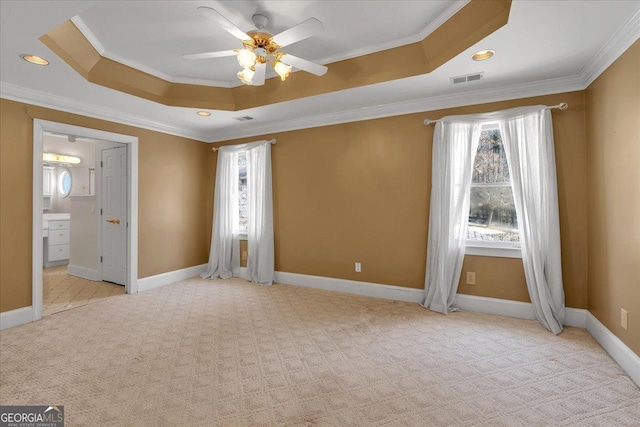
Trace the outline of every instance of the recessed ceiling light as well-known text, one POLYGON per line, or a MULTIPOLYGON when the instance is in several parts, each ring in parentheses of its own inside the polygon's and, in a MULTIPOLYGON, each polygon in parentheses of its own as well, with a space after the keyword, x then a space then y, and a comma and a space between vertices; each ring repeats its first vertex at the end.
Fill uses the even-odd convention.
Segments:
POLYGON ((480 61, 485 60, 490 58, 494 55, 495 51, 490 49, 486 50, 481 50, 475 53, 472 57, 473 60, 480 61))
POLYGON ((199 111, 196 113, 200 116, 206 117, 211 115, 212 114, 206 111, 199 111))
POLYGON ((27 54, 24 54, 20 55, 25 61, 38 65, 44 66, 49 65, 49 61, 40 57, 33 55, 27 54))

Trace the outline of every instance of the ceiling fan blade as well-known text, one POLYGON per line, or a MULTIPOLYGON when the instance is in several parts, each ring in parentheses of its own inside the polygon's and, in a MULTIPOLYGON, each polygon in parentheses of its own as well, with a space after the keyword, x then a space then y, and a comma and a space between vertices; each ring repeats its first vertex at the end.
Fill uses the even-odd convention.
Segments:
POLYGON ((311 18, 295 26, 272 37, 272 41, 282 47, 286 46, 299 41, 310 37, 322 32, 324 28, 323 24, 317 18, 311 18))
POLYGON ((205 6, 201 6, 196 9, 201 13, 217 23, 225 30, 237 38, 241 40, 251 40, 251 37, 222 15, 214 9, 205 6))
POLYGON ((259 63, 255 65, 255 73, 252 80, 252 85, 255 86, 260 86, 264 85, 265 81, 266 69, 266 64, 264 63, 259 63))
POLYGON ((327 67, 289 54, 284 54, 280 59, 283 63, 318 76, 322 76, 326 73, 328 69, 327 67))
POLYGON ((183 58, 186 59, 205 59, 223 57, 233 56, 237 54, 237 50, 228 50, 226 51, 207 52, 203 53, 185 54, 184 53, 183 58))

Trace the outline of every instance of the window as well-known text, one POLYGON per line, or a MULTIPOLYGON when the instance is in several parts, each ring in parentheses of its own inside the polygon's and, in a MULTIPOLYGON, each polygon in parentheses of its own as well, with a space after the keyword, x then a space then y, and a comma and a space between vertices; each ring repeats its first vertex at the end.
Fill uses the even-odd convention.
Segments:
POLYGON ((247 169, 246 165, 247 159, 247 152, 238 153, 238 227, 239 234, 247 234, 248 230, 248 203, 247 180, 247 169))
POLYGON ((467 254, 476 255, 512 257, 520 257, 520 239, 509 170, 500 132, 497 127, 490 125, 484 125, 481 133, 472 173, 472 181, 470 193, 470 207, 467 240, 467 254))
POLYGON ((61 170, 58 180, 58 189, 61 197, 65 198, 65 197, 69 196, 72 186, 72 177, 69 170, 65 168, 61 170))

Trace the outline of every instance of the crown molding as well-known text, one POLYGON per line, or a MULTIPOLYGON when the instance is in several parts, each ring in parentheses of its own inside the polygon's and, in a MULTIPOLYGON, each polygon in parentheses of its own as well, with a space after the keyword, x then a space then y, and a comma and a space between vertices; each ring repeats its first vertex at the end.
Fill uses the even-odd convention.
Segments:
POLYGON ((585 89, 579 76, 571 76, 494 88, 490 88, 450 95, 445 95, 395 103, 342 111, 333 111, 329 113, 302 118, 272 122, 268 124, 249 126, 245 125, 240 129, 218 132, 214 137, 207 142, 218 142, 241 138, 316 127, 402 115, 471 105, 484 104, 494 102, 575 91, 585 89))
POLYGON ((413 35, 360 48, 327 57, 314 61, 324 65, 374 53, 418 42, 423 40, 438 28, 470 2, 470 0, 456 0, 456 1, 418 33, 413 35))
POLYGON ((172 83, 179 83, 206 86, 230 88, 236 85, 226 81, 199 79, 173 76, 162 72, 134 61, 127 59, 108 51, 78 14, 71 19, 71 21, 93 47, 101 56, 143 72, 172 83))
POLYGON ((99 106, 91 104, 80 102, 63 97, 3 82, 0 82, 0 98, 16 101, 75 114, 118 123, 159 132, 206 142, 207 140, 207 135, 193 130, 167 125, 160 122, 99 106))
POLYGON ((587 87, 598 77, 616 60, 636 41, 640 38, 640 6, 627 22, 621 27, 615 33, 602 47, 583 68, 580 74, 583 80, 585 88, 587 87))
POLYGON ((73 17, 72 16, 71 21, 76 27, 83 35, 100 55, 104 55, 106 49, 95 35, 89 28, 79 15, 77 15, 73 17))
MULTIPOLYGON (((403 102, 322 114, 308 117, 285 120, 249 126, 245 123, 240 128, 209 132, 199 132, 181 127, 167 125, 153 120, 122 113, 118 111, 2 82, 0 84, 0 97, 12 100, 147 129, 206 142, 219 142, 240 138, 365 120, 472 105, 575 91, 584 90, 633 44, 640 38, 640 8, 634 15, 621 27, 586 65, 576 75, 473 91, 450 95, 445 95, 403 102)), ((447 13, 455 14, 454 7, 462 8, 468 0, 459 0, 442 15, 443 20, 447 13)), ((98 41, 97 47, 78 24, 75 16, 73 22, 99 52, 100 45, 98 41)))
MULTIPOLYGON (((481 90, 396 103, 323 114, 305 118, 278 121, 263 125, 246 126, 242 129, 217 132, 215 137, 208 142, 220 142, 240 138, 330 125, 421 112, 501 101, 575 91, 584 90, 596 79, 634 43, 640 38, 640 7, 632 16, 602 47, 582 69, 579 73, 575 75, 481 90)), ((467 3, 463 0, 460 8, 467 3)))
MULTIPOLYGON (((71 19, 72 22, 100 55, 104 57, 172 83, 178 83, 227 88, 242 86, 241 82, 235 81, 233 82, 192 78, 173 76, 110 52, 104 46, 78 14, 71 19)), ((456 0, 448 8, 417 34, 352 50, 323 58, 314 62, 324 65, 402 46, 420 41, 424 39, 469 3, 471 0, 456 0)), ((273 71, 269 71, 265 78, 272 78, 278 75, 273 71)))

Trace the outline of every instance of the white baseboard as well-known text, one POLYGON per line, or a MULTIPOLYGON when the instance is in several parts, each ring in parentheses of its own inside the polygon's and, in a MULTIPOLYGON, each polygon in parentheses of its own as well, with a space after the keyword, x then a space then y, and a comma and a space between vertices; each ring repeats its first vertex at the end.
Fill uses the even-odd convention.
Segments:
POLYGON ((242 278, 246 280, 250 280, 250 278, 248 274, 248 271, 246 267, 234 267, 233 272, 232 271, 233 277, 237 277, 242 278))
POLYGON ((574 327, 581 328, 585 329, 587 324, 587 318, 588 310, 584 309, 580 309, 565 307, 565 318, 564 325, 574 327))
POLYGON ((275 282, 283 284, 299 286, 332 291, 354 294, 400 301, 421 303, 424 295, 424 290, 420 289, 373 283, 326 277, 308 275, 285 272, 275 272, 275 282))
POLYGON ((138 280, 138 292, 141 292, 190 278, 194 277, 206 272, 207 264, 204 264, 195 266, 147 277, 138 280))
MULTIPOLYGON (((422 303, 424 296, 424 290, 420 289, 333 278, 284 272, 275 272, 275 281, 279 283, 347 293, 407 302, 422 303)), ((531 303, 461 294, 457 294, 456 305, 463 310, 534 320, 535 316, 531 303)), ((565 325, 582 328, 586 328, 586 315, 587 311, 583 309, 565 308, 565 325)))
MULTIPOLYGON (((275 272, 275 281, 279 283, 381 298, 401 301, 421 303, 424 293, 423 289, 418 289, 332 278, 284 272, 275 272)), ((565 308, 565 318, 564 325, 586 329, 607 352, 621 367, 636 384, 640 386, 640 357, 637 355, 590 313, 586 309, 565 308)), ((456 305, 463 310, 471 311, 531 320, 535 319, 533 308, 531 303, 461 294, 457 294, 456 305)))
POLYGON ((63 260, 49 262, 45 262, 44 264, 44 268, 56 267, 57 266, 67 265, 69 260, 67 259, 63 260))
POLYGON ((29 307, 25 307, 4 312, 0 313, 0 330, 2 330, 16 326, 32 322, 33 320, 33 311, 31 306, 27 306, 29 307))
POLYGON ((586 329, 594 338, 618 364, 637 385, 640 386, 640 357, 636 354, 604 325, 592 314, 589 311, 586 316, 586 329))
MULTIPOLYGON (((477 296, 462 294, 457 294, 456 299, 456 305, 463 310, 504 316, 531 320, 535 319, 534 311, 531 303, 477 296)), ((565 318, 564 325, 581 328, 586 328, 586 318, 587 310, 583 309, 569 308, 565 308, 565 318)))
POLYGON ((82 278, 93 281, 100 281, 98 270, 74 265, 67 265, 67 274, 82 278))

